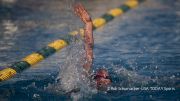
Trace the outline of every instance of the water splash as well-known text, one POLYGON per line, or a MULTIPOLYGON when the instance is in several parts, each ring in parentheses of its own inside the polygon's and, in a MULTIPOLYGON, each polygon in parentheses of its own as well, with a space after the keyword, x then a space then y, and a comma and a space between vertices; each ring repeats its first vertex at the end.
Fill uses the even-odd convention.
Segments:
POLYGON ((80 39, 80 36, 77 36, 76 38, 72 40, 71 44, 67 47, 65 51, 66 51, 65 55, 66 57, 62 65, 60 65, 59 69, 59 73, 56 79, 56 83, 52 85, 49 86, 49 88, 54 89, 53 91, 57 93, 62 93, 62 92, 66 94, 70 94, 70 95, 73 100, 80 99, 85 97, 89 97, 91 95, 96 92, 96 90, 90 80, 87 76, 84 69, 83 70, 83 65, 85 62, 85 55, 84 44, 83 40, 80 39))
MULTIPOLYGON (((114 77, 112 78, 115 79, 114 84, 114 85, 124 87, 131 87, 148 86, 156 86, 169 87, 173 86, 174 87, 178 87, 177 83, 178 79, 178 74, 176 75, 172 75, 166 76, 168 75, 160 76, 149 76, 141 74, 138 73, 140 72, 133 70, 129 70, 124 67, 117 66, 113 65, 110 69, 111 70, 114 77)), ((157 75, 159 74, 154 74, 157 75)))
POLYGON ((140 76, 137 72, 128 70, 127 69, 123 67, 119 68, 116 66, 115 66, 112 68, 115 73, 115 74, 119 80, 120 79, 121 79, 119 85, 120 86, 129 87, 140 86, 147 85, 151 80, 151 78, 147 76, 141 75, 140 76))

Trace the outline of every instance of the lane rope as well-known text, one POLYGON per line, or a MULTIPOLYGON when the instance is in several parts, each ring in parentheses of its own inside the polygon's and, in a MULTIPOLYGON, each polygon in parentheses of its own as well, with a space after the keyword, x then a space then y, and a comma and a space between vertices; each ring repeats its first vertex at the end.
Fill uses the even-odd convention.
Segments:
MULTIPOLYGON (((71 43, 70 39, 74 36, 78 34, 81 34, 79 35, 84 36, 84 31, 81 27, 79 30, 80 31, 74 31, 69 33, 66 37, 62 39, 56 40, 50 43, 46 46, 40 50, 29 55, 24 58, 20 61, 14 63, 10 66, 0 71, 0 81, 4 81, 9 79, 11 78, 18 73, 20 73, 27 69, 28 68, 38 63, 48 57, 60 50, 67 46, 67 45, 71 43)), ((122 5, 116 8, 112 9, 100 17, 93 20, 93 30, 97 29, 98 28, 103 26, 114 19, 115 17, 119 16, 128 11, 136 7, 145 0, 128 0, 122 5)))

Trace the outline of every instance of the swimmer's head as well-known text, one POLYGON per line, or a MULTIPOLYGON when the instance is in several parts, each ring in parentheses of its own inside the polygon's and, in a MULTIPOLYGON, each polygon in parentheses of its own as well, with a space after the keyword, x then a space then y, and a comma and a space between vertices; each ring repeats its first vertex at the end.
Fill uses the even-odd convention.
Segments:
POLYGON ((94 78, 96 82, 97 86, 98 89, 102 89, 107 88, 107 86, 111 84, 112 81, 107 71, 108 70, 103 69, 99 69, 96 73, 95 77, 94 78))

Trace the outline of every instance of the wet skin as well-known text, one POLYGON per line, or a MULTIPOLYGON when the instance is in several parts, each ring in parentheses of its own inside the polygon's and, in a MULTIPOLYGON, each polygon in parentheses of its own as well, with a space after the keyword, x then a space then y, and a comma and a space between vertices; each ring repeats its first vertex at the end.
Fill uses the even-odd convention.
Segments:
POLYGON ((94 43, 93 36, 92 25, 92 21, 89 15, 85 9, 81 4, 76 4, 74 10, 76 15, 78 15, 82 21, 83 21, 85 25, 84 30, 84 36, 85 48, 84 46, 86 53, 86 62, 83 67, 84 67, 86 71, 89 71, 92 66, 93 58, 93 47, 94 43))
MULTIPOLYGON (((83 6, 84 5, 78 4, 76 4, 74 8, 74 11, 76 15, 80 17, 80 18, 84 23, 85 24, 84 31, 84 36, 85 48, 84 46, 86 53, 86 62, 83 67, 84 67, 84 69, 88 72, 89 72, 92 66, 93 60, 93 48, 94 44, 93 33, 92 28, 93 24, 91 18, 88 13, 83 6)), ((95 78, 97 86, 97 88, 101 86, 106 86, 110 84, 111 82, 112 81, 108 78, 109 76, 109 75, 107 71, 108 70, 102 69, 101 69, 97 71, 95 78)))

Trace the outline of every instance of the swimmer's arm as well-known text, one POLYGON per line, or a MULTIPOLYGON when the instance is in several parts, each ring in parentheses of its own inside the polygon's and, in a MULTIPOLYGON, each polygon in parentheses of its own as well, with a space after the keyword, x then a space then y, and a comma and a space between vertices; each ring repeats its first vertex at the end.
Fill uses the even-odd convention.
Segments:
POLYGON ((85 38, 85 43, 86 57, 87 61, 86 59, 86 65, 85 63, 84 68, 88 71, 89 71, 92 65, 93 61, 93 47, 94 43, 92 31, 92 22, 87 22, 89 23, 86 23, 84 31, 85 31, 84 40, 85 38))
POLYGON ((92 21, 89 15, 85 9, 81 4, 77 4, 75 7, 75 12, 81 19, 85 24, 84 33, 85 47, 86 55, 86 59, 87 59, 85 64, 84 67, 87 71, 89 71, 92 65, 93 59, 93 47, 94 43, 93 36, 92 25, 92 21))

